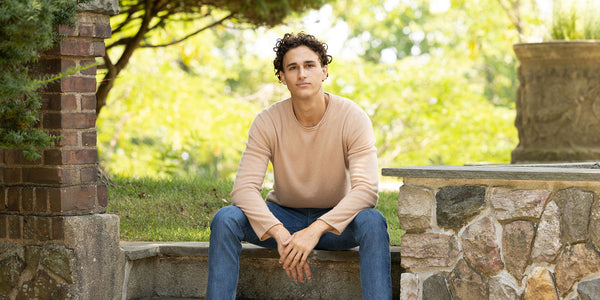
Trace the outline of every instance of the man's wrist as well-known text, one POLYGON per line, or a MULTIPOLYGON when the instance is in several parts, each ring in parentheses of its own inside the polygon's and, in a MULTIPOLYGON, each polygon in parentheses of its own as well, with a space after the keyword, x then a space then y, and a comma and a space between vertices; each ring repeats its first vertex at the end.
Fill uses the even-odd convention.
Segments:
POLYGON ((316 221, 312 223, 309 227, 316 233, 320 235, 319 236, 333 229, 334 228, 324 221, 320 219, 317 219, 316 221))
POLYGON ((266 232, 267 238, 272 237, 276 240, 282 242, 280 239, 283 233, 288 232, 282 224, 277 224, 273 226, 266 232))

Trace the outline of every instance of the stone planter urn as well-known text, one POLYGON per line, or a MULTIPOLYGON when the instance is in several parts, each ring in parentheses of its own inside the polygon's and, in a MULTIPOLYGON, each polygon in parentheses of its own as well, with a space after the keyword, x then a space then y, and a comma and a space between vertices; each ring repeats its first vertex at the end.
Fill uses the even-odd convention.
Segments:
POLYGON ((591 161, 600 160, 600 40, 576 40, 574 41, 560 41, 517 44, 513 47, 520 64, 518 71, 519 86, 516 95, 516 117, 515 124, 518 130, 519 144, 511 153, 511 163, 562 162, 591 161))

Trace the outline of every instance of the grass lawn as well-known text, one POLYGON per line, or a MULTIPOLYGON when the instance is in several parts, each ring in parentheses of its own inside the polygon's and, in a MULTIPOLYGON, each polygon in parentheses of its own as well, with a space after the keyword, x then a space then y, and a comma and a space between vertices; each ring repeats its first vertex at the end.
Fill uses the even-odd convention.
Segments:
MULTIPOLYGON (((120 232, 121 240, 134 241, 208 241, 210 232, 209 226, 212 217, 220 208, 231 204, 230 194, 233 184, 232 180, 218 180, 210 178, 192 177, 188 178, 160 179, 144 178, 140 179, 122 178, 114 178, 114 185, 109 185, 108 190, 109 198, 107 212, 120 215, 120 232)), ((383 213, 388 222, 388 231, 390 235, 390 241, 392 245, 399 245, 401 236, 403 232, 400 228, 397 216, 397 192, 380 192, 377 208, 383 213)), ((268 192, 263 189, 263 197, 268 192)))

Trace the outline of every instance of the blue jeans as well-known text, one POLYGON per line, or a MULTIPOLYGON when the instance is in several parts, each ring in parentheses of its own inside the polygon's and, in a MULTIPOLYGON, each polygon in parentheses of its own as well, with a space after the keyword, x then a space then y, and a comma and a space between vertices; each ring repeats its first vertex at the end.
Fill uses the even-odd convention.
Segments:
MULTIPOLYGON (((347 250, 359 245, 360 263, 360 274, 363 299, 392 299, 391 270, 391 264, 386 220, 377 209, 366 209, 359 212, 355 218, 339 236, 330 232, 323 234, 314 249, 329 250, 347 250)), ((235 299, 239 269, 239 257, 242 247, 241 242, 245 241, 260 246, 277 249, 276 241, 272 238, 260 241, 242 210, 235 206, 221 208, 214 217, 211 226, 209 253, 209 272, 206 299, 211 300, 235 299)), ((277 219, 281 221, 286 229, 292 234, 307 227, 331 209, 291 208, 283 207, 271 202, 267 202, 268 207, 277 219)))

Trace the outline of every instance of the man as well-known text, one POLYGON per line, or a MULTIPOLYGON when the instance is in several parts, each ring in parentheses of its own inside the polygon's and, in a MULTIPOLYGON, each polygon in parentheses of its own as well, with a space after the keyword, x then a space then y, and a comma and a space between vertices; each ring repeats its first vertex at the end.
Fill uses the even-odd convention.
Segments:
POLYGON ((290 92, 290 98, 274 104, 260 113, 252 123, 246 148, 242 156, 232 192, 233 206, 223 208, 214 216, 211 226, 207 299, 235 299, 241 242, 245 241, 262 246, 277 249, 280 255, 279 262, 289 277, 302 282, 312 278, 307 258, 313 249, 344 250, 359 246, 361 286, 364 299, 391 299, 391 286, 389 240, 385 218, 374 207, 377 201, 378 169, 372 126, 367 114, 352 101, 323 91, 322 82, 328 77, 328 66, 332 59, 326 52, 327 46, 311 35, 300 33, 296 35, 287 33, 276 43, 275 73, 290 92), (264 202, 260 193, 269 161, 273 164, 274 186, 264 202))

